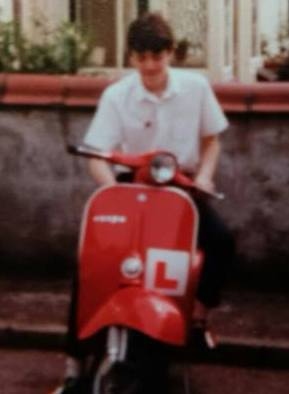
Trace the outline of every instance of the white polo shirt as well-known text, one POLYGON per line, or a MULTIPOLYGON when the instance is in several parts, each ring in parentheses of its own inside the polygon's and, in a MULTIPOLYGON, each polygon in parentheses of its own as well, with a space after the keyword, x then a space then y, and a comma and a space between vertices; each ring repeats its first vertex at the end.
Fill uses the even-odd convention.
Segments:
POLYGON ((103 94, 97 110, 85 137, 84 143, 95 148, 107 151, 118 149, 124 152, 137 153, 158 149, 170 151, 176 155, 182 168, 189 172, 193 172, 199 159, 200 140, 202 136, 216 135, 222 131, 229 125, 220 107, 208 82, 203 76, 189 71, 170 69, 167 89, 160 98, 147 91, 144 87, 138 72, 134 72, 108 87, 103 94))

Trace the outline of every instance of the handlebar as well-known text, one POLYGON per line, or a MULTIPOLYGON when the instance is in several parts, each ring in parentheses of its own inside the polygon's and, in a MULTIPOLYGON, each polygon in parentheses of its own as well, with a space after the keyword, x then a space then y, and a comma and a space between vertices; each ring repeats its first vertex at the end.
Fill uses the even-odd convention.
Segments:
MULTIPOLYGON (((98 150, 88 147, 84 145, 67 145, 67 151, 69 154, 78 155, 88 158, 102 159, 114 164, 120 164, 132 168, 138 169, 149 166, 153 158, 157 155, 161 153, 166 153, 172 155, 171 153, 162 151, 148 152, 138 155, 134 155, 116 152, 106 152, 98 150)), ((222 200, 225 198, 224 194, 216 191, 211 191, 203 189, 194 183, 194 181, 188 176, 183 173, 177 165, 176 173, 173 179, 173 183, 178 185, 184 188, 193 189, 215 199, 222 200)))
POLYGON ((107 152, 88 147, 84 145, 67 145, 67 152, 74 155, 79 155, 88 158, 103 159, 109 162, 114 164, 118 164, 133 168, 138 168, 146 165, 155 154, 155 152, 149 152, 142 154, 138 155, 126 154, 114 151, 112 152, 107 152))

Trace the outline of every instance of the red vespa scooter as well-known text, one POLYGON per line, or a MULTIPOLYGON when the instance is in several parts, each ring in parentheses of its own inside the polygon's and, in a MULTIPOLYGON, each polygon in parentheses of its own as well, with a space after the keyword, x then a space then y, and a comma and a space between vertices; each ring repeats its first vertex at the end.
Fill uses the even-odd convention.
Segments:
POLYGON ((184 188, 194 189, 193 181, 182 173, 178 167, 175 157, 170 153, 160 151, 147 153, 137 156, 115 153, 100 152, 81 146, 69 148, 69 152, 91 158, 102 158, 109 162, 128 166, 134 173, 134 183, 122 183, 98 189, 89 200, 86 206, 82 223, 79 250, 79 271, 78 326, 78 338, 85 343, 89 343, 89 362, 84 370, 89 382, 89 389, 84 392, 93 394, 166 392, 164 388, 156 388, 158 379, 166 369, 168 361, 166 349, 172 346, 184 347, 186 344, 196 288, 202 266, 202 254, 196 247, 198 228, 198 212, 192 200, 184 188))

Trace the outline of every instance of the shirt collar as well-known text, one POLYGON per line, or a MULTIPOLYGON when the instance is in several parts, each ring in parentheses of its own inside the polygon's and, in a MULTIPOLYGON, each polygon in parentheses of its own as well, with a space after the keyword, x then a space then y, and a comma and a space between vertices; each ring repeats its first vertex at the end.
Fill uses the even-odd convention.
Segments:
POLYGON ((136 87, 136 99, 139 101, 147 100, 153 102, 157 102, 168 99, 172 97, 179 92, 177 80, 172 69, 170 67, 168 70, 168 84, 163 94, 160 98, 150 92, 144 87, 139 73, 136 73, 137 82, 136 87))

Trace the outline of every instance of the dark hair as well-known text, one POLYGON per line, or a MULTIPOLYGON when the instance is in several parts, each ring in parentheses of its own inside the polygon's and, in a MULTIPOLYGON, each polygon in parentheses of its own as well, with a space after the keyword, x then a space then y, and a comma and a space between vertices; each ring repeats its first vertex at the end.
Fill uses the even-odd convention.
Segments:
POLYGON ((160 52, 163 50, 172 50, 174 46, 174 39, 172 31, 170 26, 167 21, 165 21, 161 15, 156 13, 148 13, 143 15, 131 23, 129 27, 127 38, 128 51, 135 51, 141 53, 141 52, 150 51, 156 53, 160 52))

